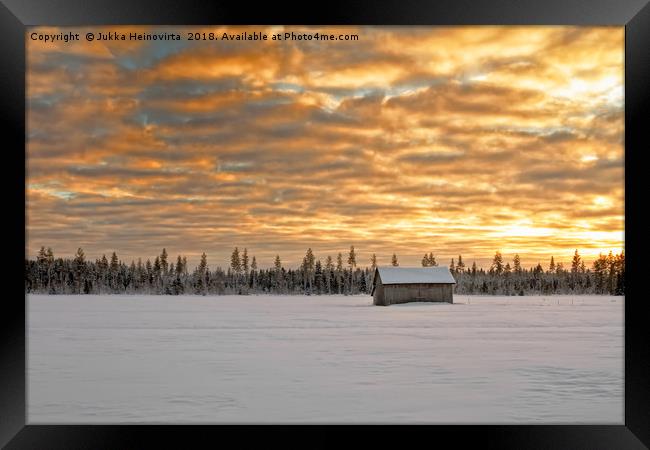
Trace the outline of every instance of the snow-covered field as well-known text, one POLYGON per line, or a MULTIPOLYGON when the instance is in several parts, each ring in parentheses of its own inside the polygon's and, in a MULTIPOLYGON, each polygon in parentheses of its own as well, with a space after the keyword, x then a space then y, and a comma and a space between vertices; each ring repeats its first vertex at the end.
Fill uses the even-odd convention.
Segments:
POLYGON ((229 296, 207 297, 185 296, 28 296, 28 423, 36 423, 430 423, 594 423, 623 424, 624 298, 596 296, 500 297, 455 296, 456 305, 416 303, 374 307, 369 296, 229 296))

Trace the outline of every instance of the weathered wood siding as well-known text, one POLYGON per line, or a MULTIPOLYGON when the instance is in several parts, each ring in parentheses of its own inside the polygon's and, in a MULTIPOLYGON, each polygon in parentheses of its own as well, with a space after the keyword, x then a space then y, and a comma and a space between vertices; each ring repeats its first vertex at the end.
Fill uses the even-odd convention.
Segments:
POLYGON ((392 304, 411 302, 446 302, 453 303, 453 284, 396 284, 384 285, 379 281, 376 286, 372 301, 376 305, 386 306, 392 304))
POLYGON ((382 306, 386 306, 384 302, 384 287, 380 281, 376 285, 373 296, 373 304, 376 305, 382 306))

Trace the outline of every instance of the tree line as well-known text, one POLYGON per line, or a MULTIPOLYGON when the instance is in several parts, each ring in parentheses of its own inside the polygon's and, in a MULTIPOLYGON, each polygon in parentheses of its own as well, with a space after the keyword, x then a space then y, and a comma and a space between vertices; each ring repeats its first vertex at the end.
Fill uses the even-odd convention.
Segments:
MULTIPOLYGON (((93 261, 88 259, 81 247, 72 258, 55 257, 52 248, 41 247, 35 259, 25 259, 25 292, 30 293, 71 294, 155 294, 174 295, 189 294, 204 295, 269 293, 318 295, 370 293, 377 261, 375 253, 370 257, 369 266, 358 267, 356 249, 352 245, 346 256, 339 252, 334 259, 328 255, 323 262, 309 247, 298 269, 285 268, 279 255, 275 257, 273 266, 266 269, 259 268, 255 256, 250 256, 247 249, 234 248, 231 254, 229 267, 209 269, 206 253, 202 254, 198 265, 190 272, 186 256, 178 255, 174 261, 165 249, 152 261, 139 259, 128 264, 119 259, 114 251, 108 259, 105 255, 93 261)), ((451 260, 449 268, 456 281, 455 294, 511 295, 558 294, 600 294, 623 295, 625 287, 625 254, 599 255, 589 269, 576 250, 570 265, 566 268, 552 257, 546 270, 540 264, 528 269, 522 268, 519 256, 515 255, 512 265, 497 251, 488 270, 475 266, 466 267, 461 255, 451 260)), ((432 251, 424 255, 421 262, 424 268, 439 265, 432 251)), ((393 266, 399 266, 397 255, 393 254, 390 261, 393 266)))
POLYGON ((509 295, 562 294, 592 294, 625 295, 625 257, 623 252, 615 255, 610 251, 607 256, 600 254, 589 269, 576 250, 569 266, 565 267, 563 263, 556 262, 552 256, 546 270, 540 263, 529 269, 522 268, 519 255, 514 256, 512 265, 504 261, 500 252, 496 252, 489 270, 477 269, 475 262, 468 270, 459 254, 456 264, 452 258, 449 268, 457 282, 455 293, 462 294, 509 295))

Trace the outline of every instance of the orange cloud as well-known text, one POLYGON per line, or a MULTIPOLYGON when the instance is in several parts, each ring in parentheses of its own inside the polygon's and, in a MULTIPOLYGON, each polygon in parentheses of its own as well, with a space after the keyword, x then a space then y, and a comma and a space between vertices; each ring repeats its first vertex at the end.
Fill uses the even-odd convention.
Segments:
MULTIPOLYGON (((264 267, 279 253, 286 264, 298 264, 307 246, 324 258, 355 245, 362 261, 374 252, 385 263, 395 251, 403 264, 418 264, 423 253, 433 251, 443 263, 461 253, 466 261, 484 262, 499 248, 506 256, 517 252, 528 265, 553 256, 568 260, 577 247, 588 257, 623 247, 623 29, 619 27, 200 27, 194 28, 104 27, 102 31, 239 33, 243 31, 353 33, 360 35, 355 42, 282 41, 258 43, 230 41, 44 43, 28 40, 27 251, 31 256, 44 244, 60 254, 72 254, 81 245, 91 258, 115 250, 124 259, 153 256, 163 247, 194 259, 205 250, 212 264, 225 265, 232 246, 247 247, 264 267)), ((56 33, 60 29, 32 28, 29 32, 56 33)))

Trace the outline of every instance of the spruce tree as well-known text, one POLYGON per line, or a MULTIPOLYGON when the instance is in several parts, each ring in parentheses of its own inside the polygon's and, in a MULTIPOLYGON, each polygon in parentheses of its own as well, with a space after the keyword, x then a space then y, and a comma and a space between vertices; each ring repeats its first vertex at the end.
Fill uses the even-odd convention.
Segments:
POLYGON ((607 282, 607 291, 610 295, 614 295, 616 288, 616 278, 617 266, 615 257, 613 255, 612 251, 609 251, 607 258, 608 279, 607 282))
POLYGON ((463 273, 465 269, 465 265, 462 259, 462 255, 458 255, 458 261, 456 267, 458 273, 463 273))
POLYGON ((342 287, 343 273, 343 261, 342 254, 339 252, 337 256, 336 273, 336 280, 337 284, 338 294, 341 294, 343 286, 342 287))
POLYGON ((233 274, 234 282, 235 289, 238 289, 238 281, 240 274, 242 270, 241 260, 238 248, 235 247, 231 255, 231 262, 230 266, 233 274))
POLYGON ((251 266, 251 279, 253 291, 255 291, 257 287, 257 270, 258 268, 255 255, 252 257, 251 266))
POLYGON ((175 270, 177 279, 181 278, 183 274, 185 269, 184 268, 183 260, 180 255, 178 255, 175 270))
POLYGON ((596 293, 600 294, 605 293, 606 287, 605 289, 606 283, 605 283, 607 271, 607 258, 600 253, 598 257, 593 263, 594 281, 596 293))
POLYGON ((428 261, 428 265, 434 267, 434 266, 438 266, 438 264, 433 253, 431 251, 429 254, 428 261))
POLYGON ((168 271, 168 256, 167 252, 165 248, 163 248, 160 257, 160 262, 162 274, 163 278, 167 275, 168 271))
POLYGON ((153 283, 154 278, 154 274, 152 265, 150 259, 147 259, 147 260, 145 264, 146 276, 147 288, 149 292, 151 288, 153 283))
POLYGON ((350 249, 348 259, 348 263, 350 270, 350 294, 354 294, 354 289, 355 283, 354 274, 356 267, 356 255, 355 251, 354 246, 351 246, 350 249))
POLYGON ((111 255, 110 267, 109 265, 110 281, 110 287, 112 291, 116 290, 118 286, 118 277, 119 261, 115 251, 111 255))
POLYGON ((74 275, 75 293, 81 293, 85 285, 86 266, 85 255, 81 246, 77 251, 74 258, 74 275))
POLYGON ((310 293, 313 288, 314 264, 315 258, 312 249, 308 248, 306 255, 303 259, 304 284, 304 289, 310 293), (306 287, 309 286, 309 288, 306 287))
POLYGON ((328 295, 332 293, 331 287, 332 280, 334 276, 334 266, 332 257, 329 254, 326 259, 325 268, 325 282, 328 295))
POLYGON ((44 246, 42 246, 39 251, 36 258, 37 274, 36 286, 40 289, 44 288, 46 284, 47 264, 47 254, 44 246))
POLYGON ((314 281, 315 289, 317 294, 321 294, 323 289, 323 273, 321 260, 320 259, 316 261, 314 268, 314 281))
POLYGON ((46 252, 47 272, 47 289, 49 294, 52 289, 52 281, 54 261, 54 256, 53 251, 51 247, 48 247, 46 252))
POLYGON ((391 265, 395 267, 398 266, 399 266, 397 257, 395 253, 392 256, 391 261, 391 265))
POLYGON ((274 263, 275 280, 275 284, 276 290, 280 292, 282 289, 283 284, 282 275, 282 264, 279 255, 276 255, 274 263))
POLYGON ((153 266, 153 270, 154 282, 156 287, 156 291, 159 293, 162 281, 161 266, 160 260, 159 256, 156 256, 153 266))
POLYGON ((247 248, 244 248, 244 249, 241 260, 242 264, 243 271, 246 276, 248 276, 249 272, 249 259, 247 251, 247 248))
POLYGON ((200 262, 196 270, 195 282, 196 292, 198 294, 206 295, 207 291, 207 278, 208 272, 207 259, 207 255, 203 252, 201 256, 200 262))
POLYGON ((232 270, 235 274, 239 274, 240 273, 242 268, 241 263, 241 261, 239 251, 237 247, 235 247, 231 255, 231 263, 230 265, 232 270))
POLYGON ((625 291, 625 256, 623 251, 616 257, 616 268, 617 274, 615 295, 624 295, 625 291))
POLYGON ((573 274, 577 274, 580 270, 580 267, 581 259, 579 255, 578 250, 576 249, 572 260, 571 271, 573 274))
POLYGON ((491 272, 497 274, 495 275, 500 275, 503 271, 504 266, 503 265, 503 259, 501 254, 498 250, 495 254, 490 270, 491 272))

